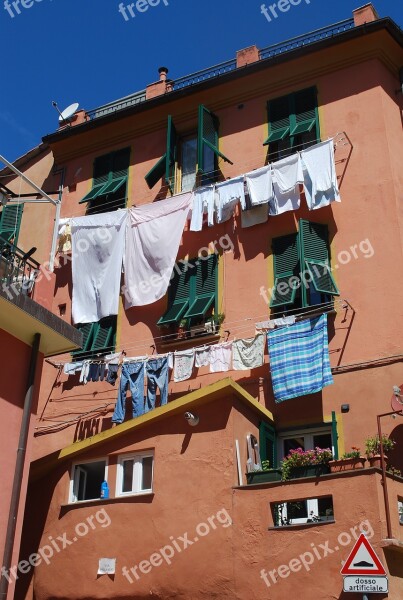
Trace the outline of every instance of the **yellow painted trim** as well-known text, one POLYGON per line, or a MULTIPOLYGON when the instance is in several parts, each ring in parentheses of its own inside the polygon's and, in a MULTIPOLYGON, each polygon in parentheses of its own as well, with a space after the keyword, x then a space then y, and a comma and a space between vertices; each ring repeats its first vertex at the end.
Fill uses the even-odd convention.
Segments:
POLYGON ((38 463, 37 468, 33 464, 33 476, 39 476, 64 461, 93 448, 123 436, 128 433, 153 424, 171 416, 181 413, 192 406, 200 406, 232 392, 250 408, 266 421, 274 423, 273 414, 262 405, 239 385, 230 378, 226 378, 203 388, 196 390, 161 407, 155 409, 135 419, 130 420, 82 441, 74 443, 64 448, 58 453, 50 457, 48 461, 38 463))

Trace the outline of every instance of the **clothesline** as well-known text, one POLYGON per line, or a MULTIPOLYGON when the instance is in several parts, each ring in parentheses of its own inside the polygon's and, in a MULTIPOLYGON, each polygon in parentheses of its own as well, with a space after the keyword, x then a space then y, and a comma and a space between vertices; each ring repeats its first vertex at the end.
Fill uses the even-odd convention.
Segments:
MULTIPOLYGON (((261 162, 261 153, 254 155, 249 155, 248 161, 243 162, 243 166, 244 172, 256 170, 264 167, 266 165, 254 166, 257 162, 261 162)), ((206 171, 203 176, 207 177, 220 176, 222 173, 219 168, 211 171, 206 171)), ((170 190, 170 186, 167 184, 163 184, 160 189, 159 193, 170 190)), ((315 145, 326 142, 331 140, 335 140, 338 135, 342 135, 342 131, 341 133, 313 145, 315 145)), ((116 199, 108 202, 103 202, 103 207, 110 205, 116 205, 116 199)), ((336 148, 346 138, 342 138, 337 142, 334 143, 336 148)), ((64 216, 63 219, 71 219, 76 217, 77 215, 64 216)), ((293 147, 292 151, 299 147, 305 146, 307 145, 303 143, 293 147)), ((203 186, 195 186, 191 191, 195 192, 198 189, 203 186)), ((222 181, 230 181, 231 178, 222 181)), ((313 147, 311 146, 307 146, 306 149, 313 147)), ((341 144, 345 146, 349 144, 341 144)), ((299 153, 302 151, 296 151, 299 153)), ((136 207, 134 203, 133 207, 136 207)), ((176 196, 180 194, 175 194, 176 196)))
MULTIPOLYGON (((250 331, 251 323, 254 323, 254 332, 249 335, 250 338, 256 333, 256 323, 269 320, 267 313, 256 317, 249 317, 244 319, 225 322, 226 332, 238 334, 237 336, 233 336, 230 340, 228 334, 226 337, 222 335, 219 342, 216 340, 212 342, 202 343, 192 348, 199 349, 203 347, 215 345, 225 339, 225 341, 234 341, 241 338, 238 335, 246 330, 250 331)), ((281 315, 271 320, 275 320, 283 316, 295 316, 296 321, 302 320, 319 311, 325 311, 329 308, 332 308, 335 304, 346 308, 346 301, 342 299, 337 299, 333 301, 312 306, 310 310, 293 309, 282 311, 281 315), (298 311, 295 315, 289 314, 298 311)), ((124 354, 127 356, 132 351, 138 349, 155 347, 155 344, 150 344, 151 339, 143 339, 134 344, 126 345, 114 350, 114 354, 124 354)), ((154 342, 160 341, 165 341, 169 338, 175 337, 172 342, 177 341, 177 333, 152 338, 154 342)), ((93 364, 102 364, 105 360, 98 359, 86 358, 84 352, 80 357, 80 361, 87 361, 93 364)), ((63 367, 66 363, 70 365, 71 361, 59 361, 51 364, 63 367)), ((183 341, 190 342, 199 338, 188 338, 183 341)), ((150 357, 162 356, 159 354, 149 354, 150 357)), ((164 356, 168 353, 161 353, 164 356)))

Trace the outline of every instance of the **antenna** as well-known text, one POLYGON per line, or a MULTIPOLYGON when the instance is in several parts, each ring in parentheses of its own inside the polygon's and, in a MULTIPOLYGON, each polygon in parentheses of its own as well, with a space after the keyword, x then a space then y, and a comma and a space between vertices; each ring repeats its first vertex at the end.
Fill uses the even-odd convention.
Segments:
POLYGON ((52 101, 52 106, 56 109, 59 114, 59 122, 61 123, 66 122, 70 127, 71 125, 70 120, 77 110, 79 106, 79 104, 78 103, 74 103, 70 105, 65 109, 64 108, 63 112, 60 111, 56 101, 52 101))

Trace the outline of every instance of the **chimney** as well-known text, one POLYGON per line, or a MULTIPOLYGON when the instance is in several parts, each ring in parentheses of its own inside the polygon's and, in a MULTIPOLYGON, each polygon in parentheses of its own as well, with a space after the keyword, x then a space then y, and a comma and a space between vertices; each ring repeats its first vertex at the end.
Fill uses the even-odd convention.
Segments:
POLYGON ((372 22, 378 20, 379 16, 377 12, 372 3, 367 4, 358 8, 353 11, 354 23, 355 26, 359 26, 365 24, 363 23, 372 22))
POLYGON ((147 100, 163 95, 167 92, 172 91, 172 84, 171 80, 167 80, 168 68, 164 67, 160 67, 158 70, 159 76, 159 81, 151 84, 146 87, 146 98, 147 100))
POLYGON ((243 67, 260 60, 259 50, 256 45, 253 45, 237 52, 236 54, 237 68, 243 67))

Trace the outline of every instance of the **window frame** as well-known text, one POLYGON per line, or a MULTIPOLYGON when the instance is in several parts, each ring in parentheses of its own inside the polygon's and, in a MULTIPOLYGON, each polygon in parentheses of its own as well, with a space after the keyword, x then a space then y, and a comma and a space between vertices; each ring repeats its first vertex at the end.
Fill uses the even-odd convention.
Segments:
POLYGON ((146 450, 148 451, 132 452, 127 454, 119 455, 117 461, 116 487, 115 492, 115 497, 122 497, 148 495, 154 493, 154 477, 155 455, 154 450, 146 450), (146 490, 140 489, 133 490, 136 478, 138 483, 141 482, 143 471, 143 464, 142 462, 144 458, 152 458, 151 488, 146 490), (132 489, 128 492, 123 492, 123 463, 128 460, 134 460, 132 479, 132 489), (140 463, 141 465, 141 469, 140 473, 136 473, 136 469, 135 466, 140 463))
POLYGON ((328 521, 334 521, 334 509, 333 494, 328 495, 292 500, 287 500, 283 502, 270 502, 270 508, 272 515, 275 528, 280 528, 296 525, 301 525, 305 524, 310 525, 314 525, 318 523, 324 523, 328 521), (307 517, 291 518, 289 524, 276 524, 276 518, 275 514, 276 506, 281 506, 281 518, 287 521, 288 517, 289 505, 299 503, 306 503, 306 511, 307 517), (319 500, 325 499, 330 497, 332 505, 332 512, 331 519, 324 517, 319 516, 319 500), (314 517, 319 517, 319 520, 313 520, 310 516, 312 512, 314 517))
POLYGON ((305 444, 304 450, 314 449, 313 441, 314 435, 330 434, 332 443, 331 448, 334 457, 337 453, 337 440, 334 439, 334 433, 333 422, 329 423, 326 423, 311 427, 300 429, 292 429, 280 432, 277 433, 277 455, 280 461, 285 458, 283 442, 287 439, 291 439, 296 436, 307 438, 310 442, 305 444))
POLYGON ((108 474, 109 464, 108 457, 100 457, 98 458, 90 459, 83 461, 77 461, 73 462, 70 472, 70 478, 68 500, 68 504, 79 504, 97 501, 102 498, 98 498, 82 500, 74 499, 75 477, 75 471, 76 467, 80 467, 81 465, 90 464, 98 462, 105 462, 104 477, 103 481, 108 481, 108 474))

